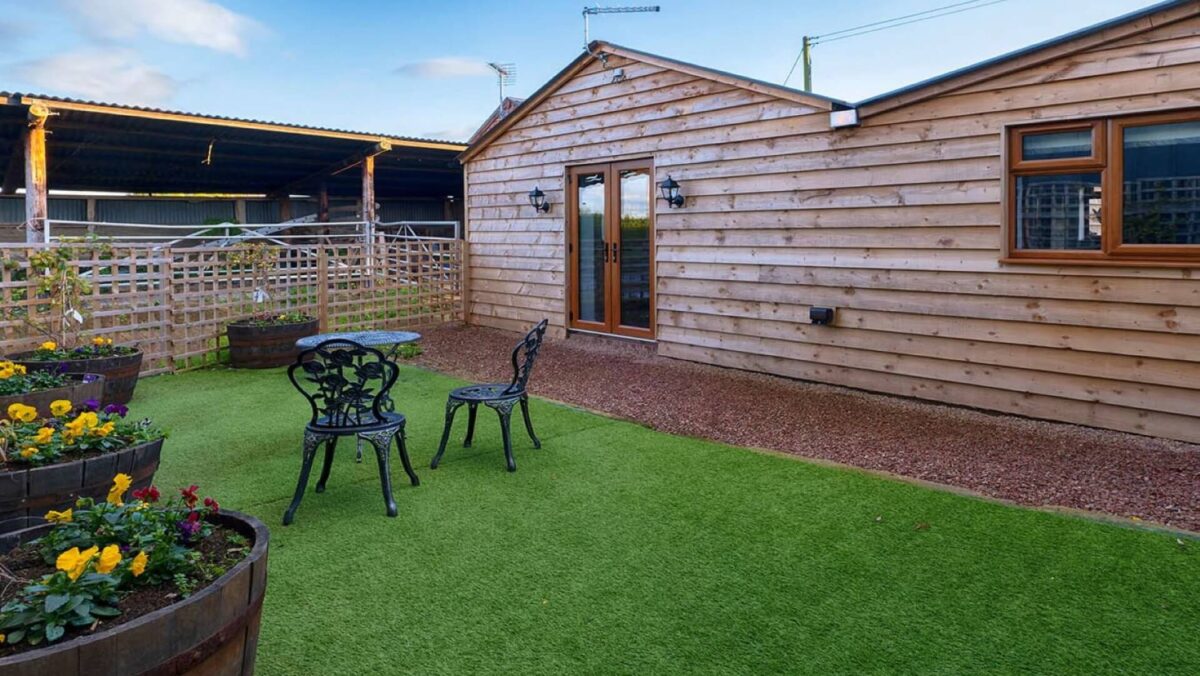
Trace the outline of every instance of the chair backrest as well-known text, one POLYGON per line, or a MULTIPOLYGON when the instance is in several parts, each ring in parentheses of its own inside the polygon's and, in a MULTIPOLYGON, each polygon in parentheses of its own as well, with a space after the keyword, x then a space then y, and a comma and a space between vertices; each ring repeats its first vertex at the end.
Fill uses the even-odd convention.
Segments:
POLYGON ((288 368, 288 376, 295 387, 308 401, 312 410, 311 425, 329 428, 353 427, 386 422, 383 405, 399 374, 399 367, 388 360, 379 350, 344 339, 330 339, 300 353, 296 362, 288 368), (303 380, 297 377, 303 371, 303 380))
POLYGON ((535 361, 541 346, 548 323, 548 319, 543 319, 514 347, 511 358, 514 374, 511 382, 505 393, 523 392, 527 387, 535 361))

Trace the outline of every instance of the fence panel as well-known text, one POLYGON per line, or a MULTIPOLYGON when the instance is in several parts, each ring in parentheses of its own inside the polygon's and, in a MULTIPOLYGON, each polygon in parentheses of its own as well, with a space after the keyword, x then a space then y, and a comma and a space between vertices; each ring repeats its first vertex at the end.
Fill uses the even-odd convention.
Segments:
MULTIPOLYGON (((455 240, 378 238, 374 243, 290 245, 270 249, 276 261, 265 277, 265 289, 250 271, 236 264, 236 256, 249 250, 249 245, 176 249, 145 245, 67 248, 72 252, 71 264, 91 286, 85 303, 89 316, 79 332, 81 341, 100 334, 123 344, 136 344, 145 351, 144 374, 182 370, 219 363, 225 359, 225 324, 255 315, 301 312, 320 318, 322 331, 416 328, 463 319, 461 287, 461 242, 455 240)), ((9 354, 32 349, 49 337, 33 327, 47 324, 56 331, 64 321, 37 292, 37 276, 29 273, 29 257, 43 247, 0 245, 0 303, 5 310, 0 317, 0 351, 9 354)))

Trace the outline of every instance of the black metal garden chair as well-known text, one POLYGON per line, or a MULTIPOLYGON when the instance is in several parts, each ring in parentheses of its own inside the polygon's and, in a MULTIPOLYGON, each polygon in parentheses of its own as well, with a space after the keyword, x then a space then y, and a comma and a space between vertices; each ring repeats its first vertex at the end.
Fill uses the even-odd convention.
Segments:
POLYGON ((500 422, 507 468, 511 473, 517 469, 512 451, 510 420, 513 407, 520 403, 526 429, 536 449, 542 446, 533 429, 529 413, 527 388, 530 376, 548 324, 548 320, 542 320, 516 345, 512 352, 513 377, 509 383, 480 384, 454 389, 447 400, 444 429, 439 448, 431 463, 431 469, 436 469, 446 449, 456 411, 465 404, 469 407, 468 429, 463 446, 470 447, 473 439, 478 405, 483 404, 497 411, 500 422))
POLYGON ((398 378, 399 368, 378 350, 345 339, 331 339, 300 353, 296 363, 289 367, 288 377, 309 403, 313 414, 304 431, 302 467, 294 497, 283 518, 283 525, 290 524, 304 495, 318 447, 325 444, 324 464, 315 491, 323 493, 329 476, 338 439, 347 435, 370 442, 376 451, 383 494, 388 516, 396 517, 397 509, 392 493, 389 456, 393 438, 397 442, 400 458, 413 486, 420 485, 412 466, 405 445, 405 416, 391 410, 390 390, 398 378))

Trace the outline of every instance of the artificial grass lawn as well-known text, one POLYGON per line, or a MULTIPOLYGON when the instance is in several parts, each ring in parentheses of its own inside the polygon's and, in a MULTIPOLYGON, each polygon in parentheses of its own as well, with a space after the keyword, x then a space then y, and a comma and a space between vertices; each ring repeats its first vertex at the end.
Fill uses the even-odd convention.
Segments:
POLYGON ((427 469, 441 432, 445 395, 458 381, 407 367, 396 389, 397 407, 409 417, 409 447, 422 484, 411 488, 393 453, 393 481, 400 515, 386 519, 372 452, 355 465, 352 441, 342 440, 326 493, 313 494, 317 470, 292 527, 280 524, 295 486, 306 406, 280 371, 213 370, 142 380, 133 405, 134 415, 150 415, 171 430, 156 483, 173 488, 195 482, 226 506, 256 515, 271 528, 270 572, 258 659, 259 674, 524 673, 998 672, 1183 674, 1200 672, 1200 542, 1061 515, 1000 505, 860 473, 661 433, 538 400, 531 411, 544 448, 534 451, 516 419, 513 429, 518 473, 505 473, 496 416, 481 408, 474 447, 464 450, 465 408, 440 469, 427 469))

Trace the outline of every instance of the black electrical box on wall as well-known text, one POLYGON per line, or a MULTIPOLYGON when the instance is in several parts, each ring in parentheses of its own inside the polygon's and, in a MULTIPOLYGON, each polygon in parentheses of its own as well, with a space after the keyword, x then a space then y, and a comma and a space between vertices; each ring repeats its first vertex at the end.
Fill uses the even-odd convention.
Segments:
POLYGON ((828 307, 811 307, 809 313, 809 319, 813 324, 822 325, 827 325, 832 324, 835 314, 835 309, 828 307))

